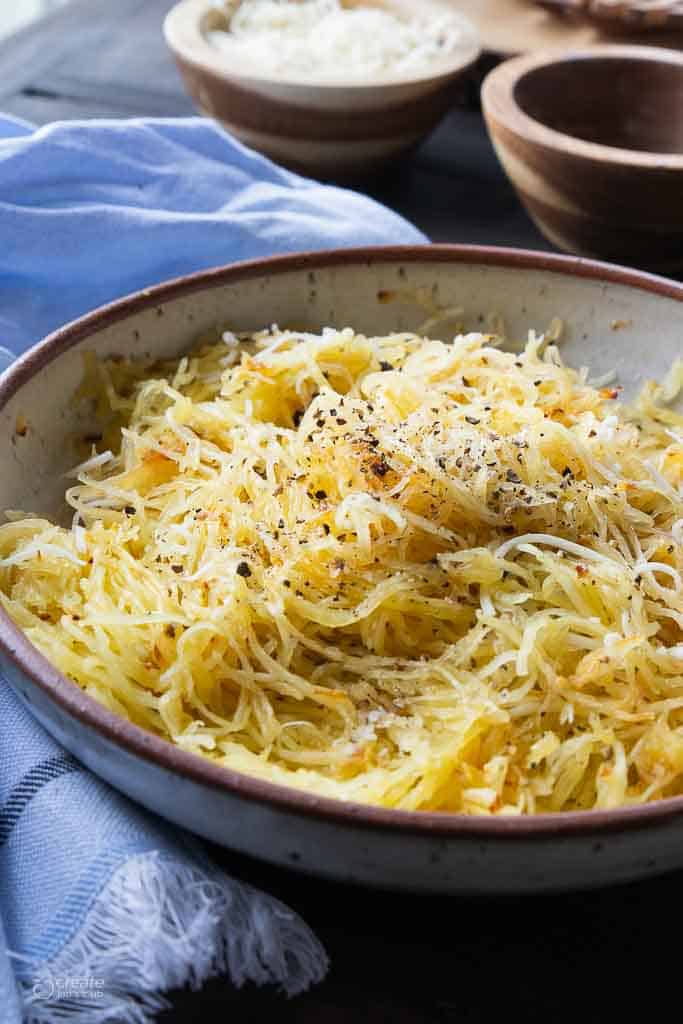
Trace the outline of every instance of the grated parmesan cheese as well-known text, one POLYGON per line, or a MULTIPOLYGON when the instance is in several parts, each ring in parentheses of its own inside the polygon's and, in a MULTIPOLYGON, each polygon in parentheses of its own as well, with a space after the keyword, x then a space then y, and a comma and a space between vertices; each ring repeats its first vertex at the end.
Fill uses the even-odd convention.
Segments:
POLYGON ((399 74, 424 71, 436 60, 455 54, 473 34, 472 26, 460 15, 447 10, 417 13, 413 18, 402 17, 388 9, 372 6, 348 6, 339 0, 243 0, 224 5, 230 17, 228 30, 212 30, 207 33, 208 41, 229 59, 237 58, 255 68, 277 74, 336 79, 365 79, 388 73, 399 74))
POLYGON ((489 814, 528 814, 640 803, 683 792, 683 417, 665 404, 683 384, 681 364, 662 390, 648 384, 631 410, 562 364, 557 347, 534 333, 521 356, 502 351, 500 338, 468 333, 448 343, 404 333, 377 338, 328 327, 319 335, 273 328, 248 336, 219 332, 180 360, 158 363, 87 360, 81 397, 97 403, 102 421, 100 451, 80 462, 66 498, 74 513, 70 529, 12 510, 0 530, 0 602, 30 639, 66 676, 112 710, 180 747, 225 766, 324 795, 406 809, 489 814))

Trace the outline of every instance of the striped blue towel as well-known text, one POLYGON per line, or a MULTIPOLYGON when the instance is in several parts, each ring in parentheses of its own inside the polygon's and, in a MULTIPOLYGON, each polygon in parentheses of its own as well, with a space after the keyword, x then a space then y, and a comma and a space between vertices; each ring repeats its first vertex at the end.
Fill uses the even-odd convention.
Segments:
MULTIPOLYGON (((199 842, 145 813, 87 772, 44 733, 0 679, 0 1016, 1 1024, 75 1022, 82 1024, 146 1024, 165 1003, 162 992, 225 972, 238 986, 246 980, 277 983, 288 995, 302 991, 323 977, 327 962, 323 948, 304 923, 278 901, 226 876, 209 862, 199 842)), ((58 124, 38 130, 15 120, 0 118, 0 344, 16 355, 56 326, 106 301, 172 276, 248 257, 338 245, 422 242, 424 238, 411 226, 367 198, 292 175, 245 148, 209 122, 198 119, 58 124)))

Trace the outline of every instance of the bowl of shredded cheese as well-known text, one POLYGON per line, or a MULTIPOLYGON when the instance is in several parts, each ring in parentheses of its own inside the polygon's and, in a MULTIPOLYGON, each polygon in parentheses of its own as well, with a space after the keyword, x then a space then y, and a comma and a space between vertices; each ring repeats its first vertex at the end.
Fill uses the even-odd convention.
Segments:
POLYGON ((417 7, 408 0, 228 0, 220 5, 204 0, 184 0, 167 15, 164 32, 188 91, 201 111, 219 120, 243 141, 288 166, 336 178, 376 169, 417 144, 439 121, 455 101, 460 82, 479 56, 478 33, 472 23, 445 0, 428 0, 417 7))
POLYGON ((340 877, 426 888, 533 888, 622 879, 680 864, 683 826, 683 412, 682 286, 631 272, 549 255, 433 247, 287 257, 210 272, 125 300, 49 338, 0 379, 0 455, 6 468, 0 487, 0 666, 48 729, 104 777, 153 809, 228 846, 340 877), (648 343, 648 374, 641 371, 643 344, 648 343))

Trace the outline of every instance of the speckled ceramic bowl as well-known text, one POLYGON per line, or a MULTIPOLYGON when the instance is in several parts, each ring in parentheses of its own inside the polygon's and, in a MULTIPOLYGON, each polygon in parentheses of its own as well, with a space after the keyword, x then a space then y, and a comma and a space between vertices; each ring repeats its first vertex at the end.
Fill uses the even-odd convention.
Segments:
MULTIPOLYGON (((615 367, 628 391, 646 376, 661 375, 683 351, 683 285, 582 260, 508 250, 432 246, 423 248, 346 250, 242 263, 162 285, 97 311, 46 338, 0 376, 0 508, 23 508, 60 514, 65 471, 74 460, 70 438, 94 428, 85 406, 69 401, 82 375, 82 353, 168 356, 180 353, 203 331, 228 320, 235 329, 254 329, 273 322, 317 329, 325 325, 352 325, 364 331, 381 333, 417 327, 425 312, 403 298, 407 289, 429 286, 439 304, 463 306, 467 328, 475 329, 491 311, 504 317, 510 337, 524 338, 529 327, 543 328, 557 315, 566 321, 565 359, 576 365, 588 364, 596 375, 615 367)), ((158 814, 221 844, 278 863, 333 878, 389 887, 449 891, 525 891, 598 885, 638 878, 683 866, 683 797, 622 810, 504 819, 387 810, 325 799, 226 770, 139 729, 89 698, 48 663, 4 614, 0 611, 0 667, 8 681, 48 731, 97 774, 158 814)))
MULTIPOLYGON (((360 83, 343 78, 317 80, 269 74, 268 70, 231 60, 208 41, 206 32, 229 27, 227 15, 208 0, 184 0, 169 12, 163 30, 190 96, 202 112, 218 120, 246 144, 287 166, 320 176, 339 178, 374 170, 391 161, 415 145, 431 131, 452 106, 458 82, 479 56, 478 36, 474 27, 464 22, 463 44, 457 53, 434 62, 421 74, 387 76, 360 83)), ((376 6, 411 14, 416 10, 412 0, 366 0, 376 6)), ((420 0, 420 17, 428 17, 430 10, 443 10, 448 0, 420 0)))

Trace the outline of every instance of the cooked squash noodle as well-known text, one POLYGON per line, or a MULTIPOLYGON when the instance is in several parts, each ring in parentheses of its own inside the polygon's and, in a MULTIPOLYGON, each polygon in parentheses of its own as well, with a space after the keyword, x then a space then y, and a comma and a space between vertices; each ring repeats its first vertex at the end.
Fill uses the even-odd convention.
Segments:
POLYGON ((45 656, 87 693, 146 730, 226 767, 327 796, 399 808, 487 815, 617 807, 683 793, 683 418, 672 405, 683 384, 683 363, 677 363, 662 386, 648 383, 634 406, 621 406, 616 386, 590 386, 587 373, 563 366, 555 321, 546 336, 532 332, 522 353, 508 352, 494 334, 465 333, 447 343, 405 332, 378 338, 329 327, 318 334, 272 328, 252 335, 214 334, 182 359, 157 363, 88 357, 78 400, 92 402, 102 423, 102 441, 86 451, 65 497, 74 514, 70 529, 14 510, 0 529, 0 602, 45 656))

